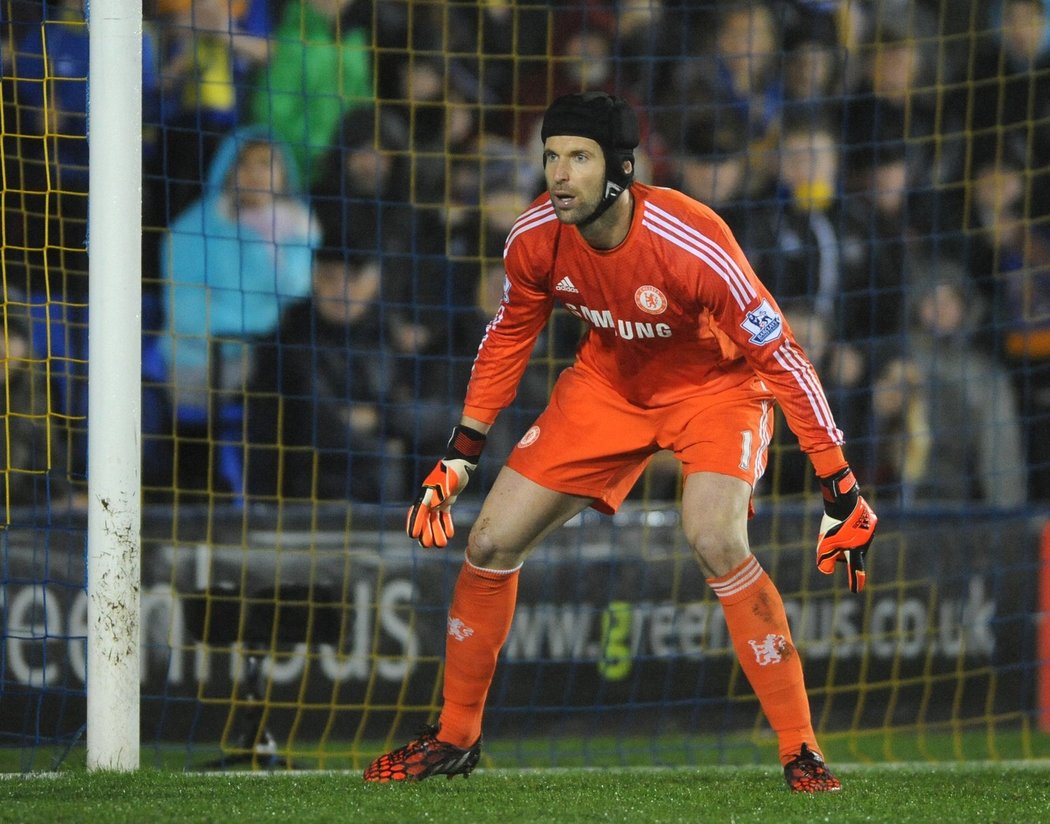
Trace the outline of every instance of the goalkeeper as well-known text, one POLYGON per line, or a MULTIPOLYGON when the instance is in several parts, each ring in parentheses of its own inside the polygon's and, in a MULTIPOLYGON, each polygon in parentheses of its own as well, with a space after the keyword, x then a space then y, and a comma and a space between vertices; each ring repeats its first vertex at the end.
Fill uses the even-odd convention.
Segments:
POLYGON ((558 376, 548 405, 513 450, 487 496, 471 532, 449 610, 442 711, 438 722, 414 741, 375 760, 364 772, 365 781, 420 780, 432 775, 469 774, 479 760, 483 711, 501 648, 511 628, 521 564, 545 535, 588 506, 613 514, 657 450, 670 449, 683 465, 682 520, 685 535, 723 610, 735 651, 777 739, 788 787, 797 792, 836 791, 841 785, 824 763, 813 729, 801 665, 778 590, 749 549, 747 531, 753 488, 765 469, 777 401, 823 486, 824 512, 817 544, 817 567, 828 575, 841 563, 854 593, 865 587, 864 559, 877 522, 843 456, 842 441, 817 375, 772 297, 757 278, 725 223, 712 210, 680 193, 633 182, 634 154, 639 138, 637 116, 623 100, 599 92, 561 96, 546 110, 541 131, 546 191, 520 217, 505 240, 505 294, 478 350, 459 425, 455 427, 445 456, 428 475, 407 520, 407 533, 425 547, 446 547, 455 532, 450 508, 476 468, 490 425, 513 398, 535 342, 557 302, 589 325, 573 365, 558 376))

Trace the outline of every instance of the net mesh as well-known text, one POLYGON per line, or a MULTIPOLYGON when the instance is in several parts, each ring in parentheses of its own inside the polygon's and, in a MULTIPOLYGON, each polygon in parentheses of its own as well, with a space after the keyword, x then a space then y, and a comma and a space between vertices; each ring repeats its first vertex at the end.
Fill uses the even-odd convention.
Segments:
MULTIPOLYGON (((1045 176, 1050 168, 1050 83, 1045 14, 1039 3, 701 3, 357 2, 330 13, 311 0, 159 0, 147 5, 143 39, 143 747, 158 765, 359 767, 384 748, 402 743, 440 710, 446 609, 461 556, 416 549, 403 534, 404 511, 456 422, 475 349, 503 294, 502 244, 514 220, 543 189, 537 122, 550 99, 569 90, 606 89, 627 97, 642 115, 638 179, 684 190, 722 214, 820 370, 854 467, 882 521, 862 597, 816 572, 811 554, 820 516, 815 477, 781 417, 757 497, 750 543, 785 598, 824 750, 862 760, 1046 757, 1050 674, 1046 538, 1050 277, 1045 176)), ((80 2, 1 2, 2 198, 4 523, 0 536, 0 752, 5 770, 48 769, 83 754, 86 606, 84 566, 87 404, 87 30, 80 2)), ((586 513, 546 540, 524 567, 518 610, 487 704, 486 757, 501 765, 680 763, 765 759, 776 745, 732 652, 723 619, 680 531, 678 464, 661 452, 615 518, 586 513)), ((554 378, 572 359, 582 322, 558 307, 538 343, 514 404, 499 417, 477 476, 456 506, 460 541, 504 458, 544 405, 554 378)))

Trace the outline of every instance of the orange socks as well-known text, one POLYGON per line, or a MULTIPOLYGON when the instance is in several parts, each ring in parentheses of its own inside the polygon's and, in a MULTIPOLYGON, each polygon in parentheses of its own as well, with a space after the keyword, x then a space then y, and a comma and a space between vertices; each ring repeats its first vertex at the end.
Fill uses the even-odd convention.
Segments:
MULTIPOLYGON (((783 603, 777 589, 753 555, 726 576, 706 580, 720 599, 737 656, 772 728, 778 734, 780 762, 786 763, 798 755, 803 742, 818 752, 799 656, 792 642, 783 603)), ((465 561, 458 577, 448 615, 443 707, 440 718, 440 739, 464 749, 475 744, 481 734, 482 715, 500 651, 510 631, 515 608, 520 567, 510 570, 486 570, 465 561)))
POLYGON ((510 570, 490 570, 477 567, 466 560, 459 574, 448 614, 444 684, 444 703, 440 718, 440 739, 461 748, 473 747, 480 736, 484 706, 494 673, 499 652, 509 633, 515 608, 520 567, 510 570))
POLYGON ((819 751, 812 726, 808 697, 805 690, 801 661, 792 641, 782 600, 777 588, 752 554, 745 562, 723 577, 707 579, 722 605, 731 638, 744 672, 759 700, 764 713, 778 737, 780 759, 783 765, 797 756, 804 742, 815 751, 819 751))

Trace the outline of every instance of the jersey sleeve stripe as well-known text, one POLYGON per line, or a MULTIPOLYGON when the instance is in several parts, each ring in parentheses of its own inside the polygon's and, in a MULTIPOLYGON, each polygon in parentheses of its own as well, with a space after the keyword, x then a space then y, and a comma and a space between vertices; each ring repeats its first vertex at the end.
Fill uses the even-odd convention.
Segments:
POLYGON ((785 341, 774 353, 774 357, 783 368, 793 376, 807 398, 817 421, 824 429, 834 443, 841 445, 844 440, 843 433, 837 427, 823 391, 811 365, 795 351, 789 342, 785 341))
POLYGON ((654 220, 658 220, 664 225, 674 229, 676 233, 692 241, 699 247, 710 249, 715 255, 723 261, 727 271, 735 283, 739 284, 741 291, 746 297, 748 302, 757 295, 749 279, 744 273, 735 259, 718 243, 676 217, 654 205, 647 202, 645 206, 646 214, 654 220))
POLYGON ((785 342, 774 352, 774 356, 784 369, 792 375, 809 400, 817 421, 830 435, 838 433, 831 411, 827 404, 826 398, 811 366, 805 359, 801 358, 789 343, 785 342))

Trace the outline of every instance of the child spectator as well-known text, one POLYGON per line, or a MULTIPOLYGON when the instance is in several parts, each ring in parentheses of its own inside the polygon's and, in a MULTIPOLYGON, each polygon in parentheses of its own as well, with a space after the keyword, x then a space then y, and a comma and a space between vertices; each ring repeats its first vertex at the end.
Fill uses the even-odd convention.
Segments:
POLYGON ((306 201, 299 197, 297 172, 283 144, 271 142, 264 127, 244 127, 235 131, 221 144, 210 167, 203 197, 174 219, 163 242, 160 266, 163 274, 165 327, 159 339, 159 351, 166 370, 179 425, 206 418, 211 391, 244 391, 251 343, 275 330, 283 306, 309 293, 312 248, 318 244, 320 231, 306 201))

